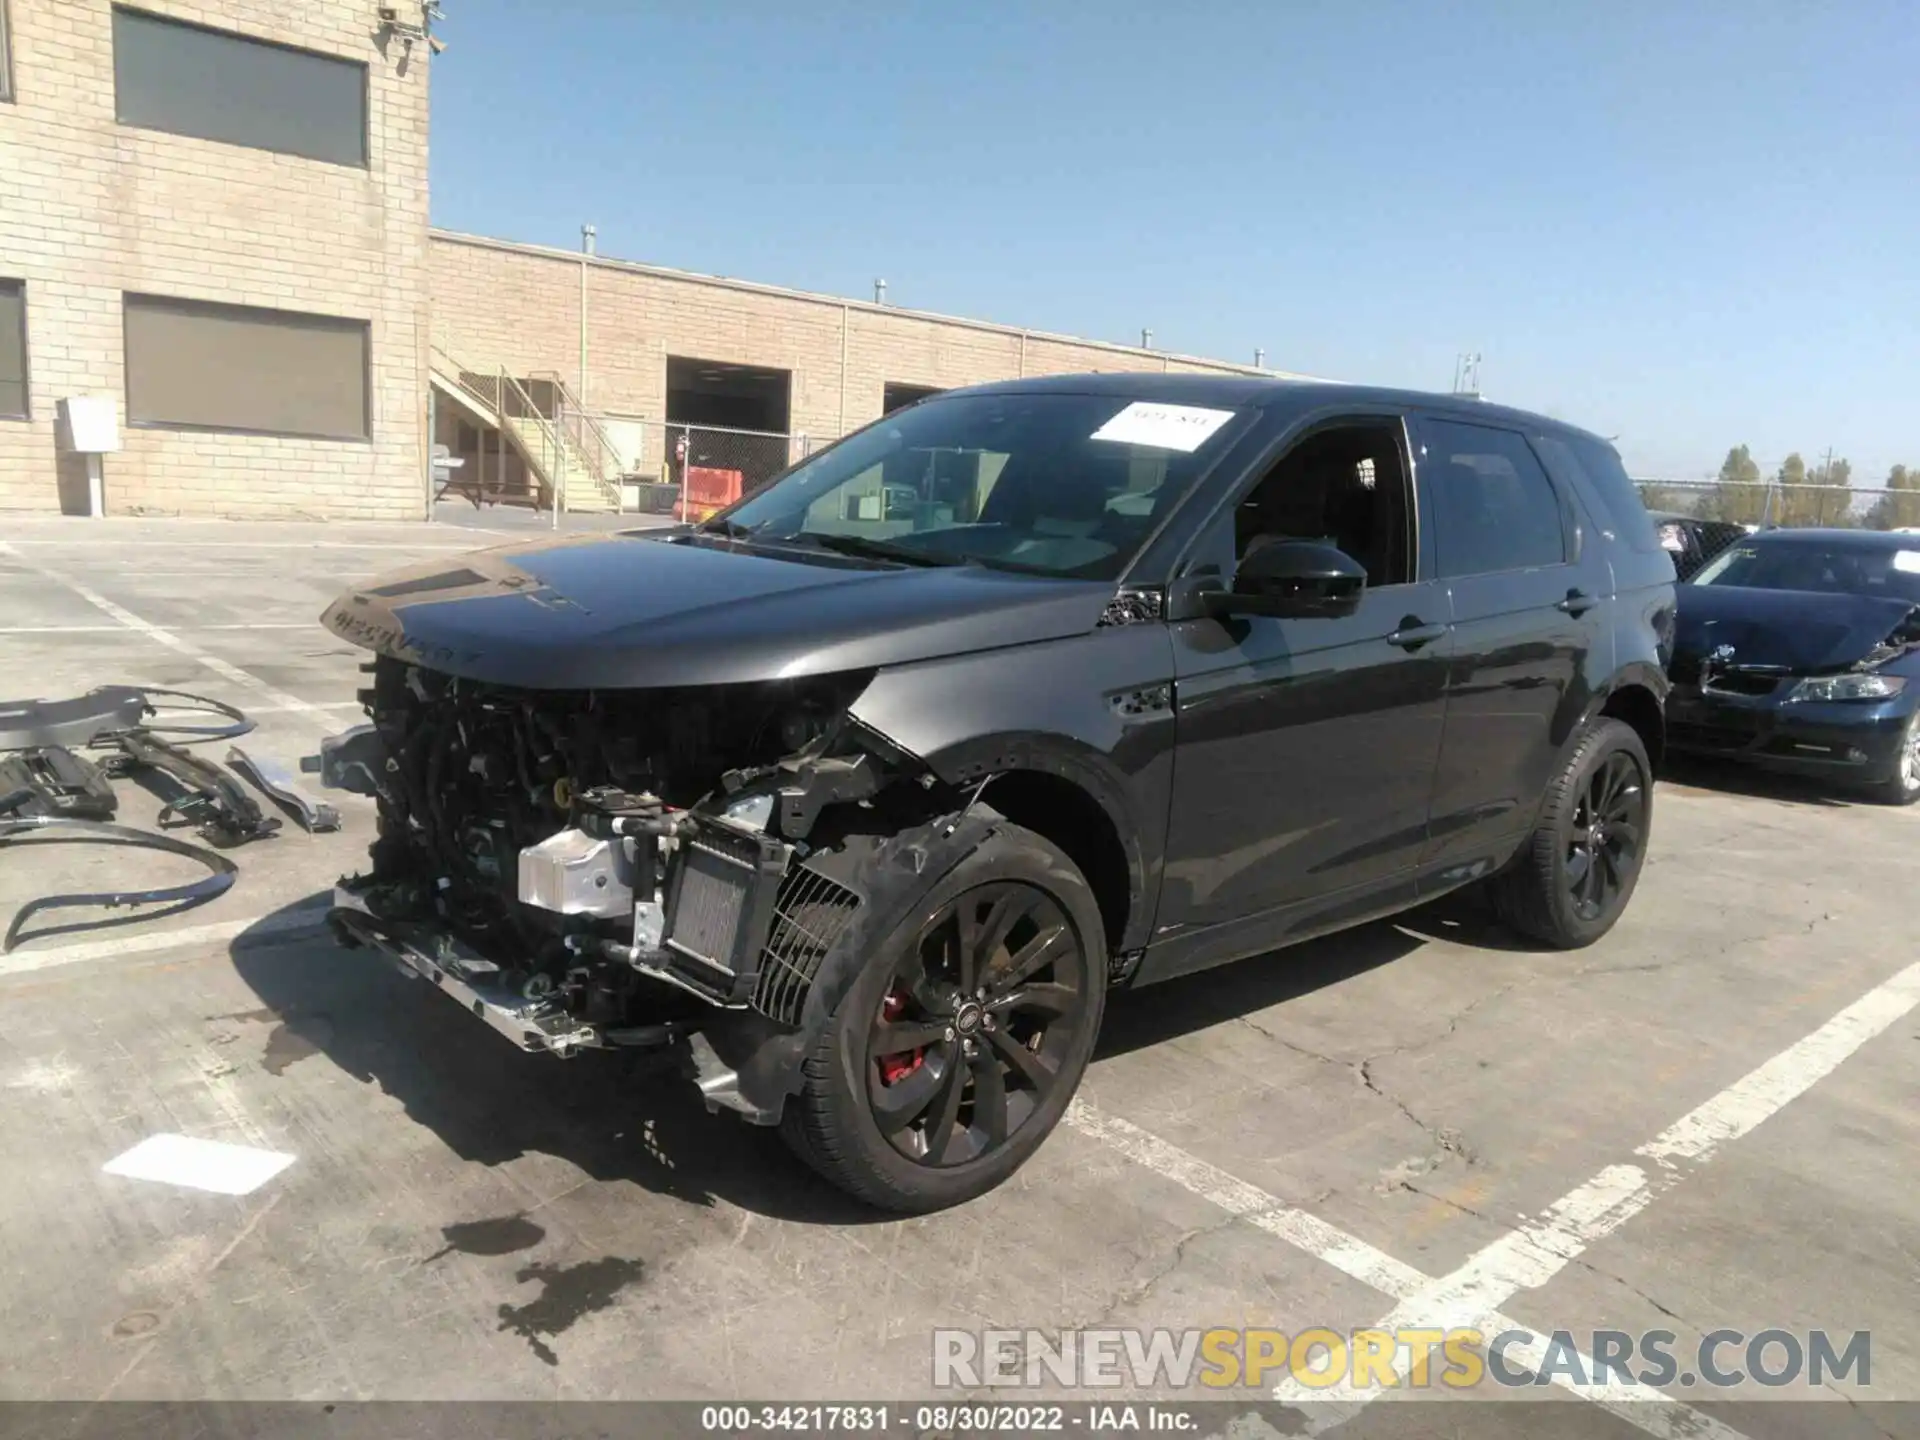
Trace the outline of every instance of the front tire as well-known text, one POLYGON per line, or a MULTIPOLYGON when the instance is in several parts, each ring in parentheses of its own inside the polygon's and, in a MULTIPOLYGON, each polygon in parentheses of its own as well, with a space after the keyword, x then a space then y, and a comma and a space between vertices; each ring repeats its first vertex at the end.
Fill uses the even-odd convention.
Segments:
POLYGON ((1622 721, 1604 717, 1588 727, 1550 784, 1539 823, 1509 867, 1494 879, 1490 888, 1496 912, 1510 928, 1553 949, 1577 949, 1593 943, 1611 930, 1631 897, 1644 862, 1652 817, 1652 770, 1639 735, 1622 721))
POLYGON ((1035 1152, 1063 1115, 1089 1061, 1105 1003, 1106 942, 1097 903, 1081 872, 1057 846, 1034 832, 1004 822, 942 878, 869 955, 803 1064, 803 1088, 789 1103, 781 1127, 789 1144, 833 1185, 872 1205, 901 1213, 927 1213, 972 1199, 1001 1184, 1035 1152))
POLYGON ((1873 797, 1885 805, 1908 806, 1920 800, 1920 709, 1906 719, 1891 775, 1870 790, 1873 797))

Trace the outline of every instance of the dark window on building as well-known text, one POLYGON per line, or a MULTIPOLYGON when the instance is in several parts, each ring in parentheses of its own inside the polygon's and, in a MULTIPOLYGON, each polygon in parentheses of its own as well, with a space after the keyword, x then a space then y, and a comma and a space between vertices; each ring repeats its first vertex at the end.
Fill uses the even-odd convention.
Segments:
POLYGON ((786 370, 668 356, 666 418, 668 422, 760 432, 785 434, 788 426, 791 373, 786 370))
POLYGON ((1636 550, 1650 553, 1664 548, 1659 534, 1617 452, 1609 445, 1594 438, 1550 436, 1540 437, 1538 444, 1542 457, 1556 477, 1583 477, 1593 505, 1600 510, 1595 519, 1636 550))
POLYGON ((367 65, 116 7, 113 22, 116 117, 120 123, 353 166, 367 165, 367 65))
POLYGON ((13 98, 12 89, 8 9, 8 0, 0 0, 0 101, 9 101, 13 98))
POLYGON ((676 480, 689 468, 738 473, 744 494, 787 468, 794 452, 787 436, 790 414, 791 373, 787 370, 669 356, 667 360, 667 450, 676 480))
POLYGON ((130 294, 124 300, 127 415, 132 424, 343 439, 367 438, 369 325, 363 321, 130 294))
POLYGON ((1563 564, 1567 559, 1565 522, 1558 495, 1523 435, 1487 426, 1430 420, 1421 428, 1424 452, 1421 463, 1435 511, 1438 568, 1444 578, 1563 564))
POLYGON ((20 281, 0 279, 0 417, 23 418, 28 414, 24 285, 20 281))
POLYGON ((887 382, 883 391, 883 414, 887 414, 943 392, 940 388, 893 382, 887 382))

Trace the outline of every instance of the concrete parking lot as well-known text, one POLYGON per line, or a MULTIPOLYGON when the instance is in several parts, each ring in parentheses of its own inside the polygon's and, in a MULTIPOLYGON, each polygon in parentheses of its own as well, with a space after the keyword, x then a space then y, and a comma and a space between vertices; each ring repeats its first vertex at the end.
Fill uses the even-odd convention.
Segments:
MULTIPOLYGON (((1526 951, 1468 899, 1116 1001, 1071 1120, 1003 1190, 961 1210, 905 1222, 864 1213, 791 1162, 776 1136, 706 1113, 690 1088, 643 1056, 528 1057, 369 953, 337 950, 316 927, 327 887, 357 863, 371 831, 370 802, 342 796, 343 832, 282 835, 238 849, 239 884, 212 905, 154 920, 73 928, 98 913, 53 912, 0 968, 0 1387, 7 1399, 876 1398, 930 1395, 933 1330, 1450 1325, 1571 1332, 1671 1330, 1683 1361, 1711 1330, 1871 1333, 1871 1375, 1713 1393, 1703 1384, 1568 1410, 1569 1434, 1902 1434, 1892 1414, 1844 1402, 1919 1400, 1920 974, 1905 921, 1919 815, 1719 770, 1682 772, 1659 788, 1652 857, 1629 914, 1605 942, 1574 956, 1526 951), (270 1180, 235 1197, 103 1170, 156 1133, 218 1140, 292 1158, 270 1180)), ((359 655, 314 622, 343 585, 430 552, 499 542, 481 513, 463 527, 0 519, 0 694, 51 697, 127 681, 213 693, 257 716, 261 750, 291 761, 352 722, 359 655)), ((192 873, 183 862, 36 844, 0 849, 0 917, 29 895, 192 873)), ((1293 1384, 1301 1426, 1381 1434, 1395 1405, 1293 1384)), ((122 781, 123 816, 150 824, 159 802, 122 781)))

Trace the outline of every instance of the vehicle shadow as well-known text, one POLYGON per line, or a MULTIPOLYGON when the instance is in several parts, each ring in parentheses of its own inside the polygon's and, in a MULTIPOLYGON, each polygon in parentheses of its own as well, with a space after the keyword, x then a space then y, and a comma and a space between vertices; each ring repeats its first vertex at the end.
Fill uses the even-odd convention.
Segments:
POLYGON ((1848 808, 1872 803, 1866 796, 1830 781, 1766 770, 1752 765, 1705 756, 1668 755, 1661 767, 1655 783, 1788 803, 1833 808, 1848 808))
MULTIPOLYGON (((276 1076, 293 1063, 322 1057, 361 1084, 376 1085, 463 1161, 491 1167, 534 1153, 566 1160, 599 1183, 623 1183, 694 1206, 724 1202, 759 1215, 800 1223, 842 1226, 894 1219, 842 1195, 791 1154, 773 1131, 706 1110, 675 1052, 590 1052, 568 1060, 524 1053, 372 950, 340 948, 328 933, 295 928, 313 916, 317 895, 270 914, 230 943, 232 966, 261 1002, 257 1019, 273 1024, 261 1064, 276 1076)), ((1521 949, 1470 897, 1455 895, 1410 913, 1242 962, 1111 998, 1095 1058, 1108 1059, 1293 999, 1397 960, 1434 938, 1521 949)))
POLYGON ((841 1194, 791 1155, 777 1134, 729 1115, 709 1115, 674 1052, 593 1051, 567 1060, 522 1052, 419 980, 408 979, 375 950, 340 948, 325 931, 288 936, 289 911, 311 911, 317 897, 308 897, 263 920, 259 935, 244 932, 229 945, 234 970, 262 1002, 261 1020, 274 1022, 263 1063, 269 1071, 317 1056, 398 1101, 410 1119, 432 1131, 455 1156, 492 1167, 534 1152, 566 1160, 600 1183, 624 1183, 689 1204, 707 1206, 719 1199, 754 1213, 795 1222, 840 1226, 892 1219, 841 1194))
POLYGON ((1426 943, 1404 916, 1368 924, 1263 955, 1153 985, 1143 990, 1116 992, 1109 999, 1094 1057, 1096 1061, 1112 1058, 1295 999, 1399 959, 1426 943))

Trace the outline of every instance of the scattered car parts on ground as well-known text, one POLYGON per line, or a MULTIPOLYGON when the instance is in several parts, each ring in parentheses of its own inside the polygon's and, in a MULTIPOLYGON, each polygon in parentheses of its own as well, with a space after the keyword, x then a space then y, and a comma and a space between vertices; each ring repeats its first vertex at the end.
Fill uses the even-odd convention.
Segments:
MULTIPOLYGON (((26 902, 8 925, 0 951, 12 950, 28 917, 45 909, 86 905, 198 904, 222 894, 235 882, 236 865, 221 855, 173 837, 110 822, 118 805, 110 777, 137 770, 160 773, 173 793, 166 796, 157 823, 163 828, 176 821, 194 825, 204 839, 221 850, 276 834, 282 820, 266 814, 234 774, 176 744, 240 738, 256 727, 244 711, 213 698, 170 688, 112 685, 70 699, 0 702, 0 843, 34 837, 143 847, 198 859, 213 873, 190 886, 44 897, 26 902), (107 752, 103 763, 76 752, 79 746, 107 752)), ((293 813, 309 833, 339 829, 339 810, 302 792, 288 767, 236 745, 229 750, 228 764, 293 813)))
POLYGON ((256 724, 239 709, 210 697, 163 687, 111 685, 99 687, 80 696, 62 700, 32 699, 0 702, 0 752, 56 745, 80 748, 133 730, 193 740, 238 738, 254 729, 256 724), (178 703, 165 706, 167 711, 205 712, 221 717, 219 724, 198 724, 161 717, 163 707, 155 704, 156 697, 178 703))
POLYGON ((118 803, 108 777, 97 764, 63 746, 52 745, 0 756, 0 814, 59 816, 71 819, 112 820, 118 803))
POLYGON ((66 700, 36 699, 0 702, 0 752, 51 746, 85 746, 104 735, 123 732, 139 726, 151 711, 145 689, 125 686, 106 686, 66 700))
POLYGON ((108 761, 109 769, 120 775, 136 768, 157 771, 168 777, 182 792, 167 799, 157 820, 163 828, 176 821, 193 825, 207 842, 224 849, 275 834, 282 826, 279 818, 267 816, 245 788, 227 771, 151 733, 137 729, 110 737, 109 743, 120 752, 108 761))
POLYGON ((34 816, 0 819, 0 846, 38 839, 42 843, 102 843, 149 849, 186 857, 204 864, 210 872, 207 877, 187 884, 149 889, 54 895, 27 900, 16 912, 0 940, 0 953, 8 953, 16 946, 25 923, 32 915, 52 909, 84 906, 123 907, 163 904, 183 909, 215 898, 231 888, 238 869, 228 857, 180 839, 110 822, 72 820, 60 816, 34 816))
POLYGON ((374 945, 526 1049, 571 1054, 631 1036, 683 1038, 704 1100, 772 1126, 833 1183, 876 1206, 915 1213, 961 1202, 1004 1182, 1039 1146, 1065 1111, 1090 1057, 1108 990, 1197 971, 1381 916, 1483 879, 1512 928, 1554 949, 1591 944, 1623 913, 1646 857, 1672 625, 1673 567, 1616 452, 1597 436, 1486 403, 1343 386, 1191 377, 1064 376, 949 392, 875 422, 699 526, 528 544, 424 564, 341 595, 322 617, 329 631, 374 653, 365 725, 322 749, 322 776, 378 800, 379 831, 365 873, 341 880, 329 919, 343 942, 374 945))
POLYGON ((340 814, 334 806, 310 796, 300 788, 292 771, 278 761, 237 746, 228 749, 227 764, 251 780, 258 788, 295 814, 304 829, 309 833, 330 832, 340 828, 340 814))

